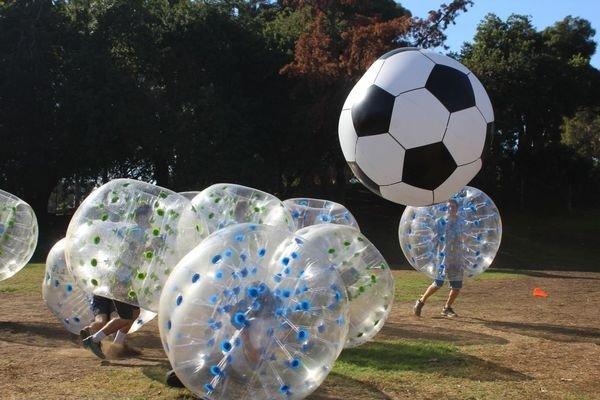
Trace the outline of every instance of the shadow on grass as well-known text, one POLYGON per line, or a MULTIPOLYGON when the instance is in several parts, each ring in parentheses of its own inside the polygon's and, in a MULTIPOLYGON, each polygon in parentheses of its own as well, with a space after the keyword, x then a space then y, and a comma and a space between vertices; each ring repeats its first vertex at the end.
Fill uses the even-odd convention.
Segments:
MULTIPOLYGON (((313 400, 346 400, 350 398, 376 400, 393 400, 391 398, 372 385, 334 372, 329 374, 326 380, 308 399, 313 400)), ((169 361, 163 361, 154 365, 142 366, 142 373, 148 378, 161 384, 166 385, 166 374, 171 368, 169 361)), ((184 394, 192 394, 185 389, 181 389, 184 394)), ((181 398, 189 398, 185 396, 181 398)))
MULTIPOLYGON (((161 361, 154 365, 148 365, 142 367, 142 372, 147 378, 168 387, 166 383, 166 373, 172 368, 169 362, 165 360, 161 360, 161 361)), ((172 388, 179 391, 178 400, 191 399, 199 399, 192 392, 185 388, 172 388)))
POLYGON ((0 341, 22 344, 30 346, 47 347, 77 347, 80 343, 78 336, 70 333, 61 325, 55 324, 23 322, 0 321, 0 341))
POLYGON ((589 327, 576 327, 537 323, 506 322, 504 321, 488 321, 476 318, 472 318, 485 326, 497 330, 532 337, 541 338, 558 342, 587 342, 600 344, 600 329, 589 327))
POLYGON ((442 329, 430 326, 408 325, 397 324, 388 322, 383 328, 379 334, 382 339, 391 340, 405 339, 418 340, 423 340, 433 342, 442 342, 460 346, 463 345, 479 345, 496 344, 503 345, 510 342, 506 339, 501 337, 475 332, 449 328, 442 329))
MULTIPOLYGON (((23 344, 33 346, 45 347, 80 346, 80 340, 78 336, 70 333, 60 324, 28 322, 0 321, 0 341, 23 344)), ((129 343, 134 346, 146 349, 151 349, 162 350, 162 346, 159 336, 148 333, 137 333, 129 336, 129 343)))
POLYGON ((526 375, 519 372, 476 357, 459 352, 455 346, 436 343, 417 341, 390 341, 388 342, 373 342, 354 349, 345 350, 339 358, 341 364, 340 368, 360 373, 361 370, 370 373, 390 372, 395 373, 406 371, 441 374, 441 375, 478 381, 521 381, 531 379, 526 375))
POLYGON ((163 360, 155 365, 144 366, 142 369, 142 373, 150 379, 160 383, 166 385, 166 374, 171 368, 171 364, 167 361, 163 360))
POLYGON ((357 399, 380 400, 393 400, 393 398, 387 395, 375 386, 365 382, 360 381, 338 373, 332 372, 328 376, 324 383, 310 396, 306 399, 311 400, 340 400, 357 399))
POLYGON ((548 272, 537 271, 527 270, 505 269, 491 269, 486 271, 486 274, 506 274, 506 273, 536 277, 544 278, 565 279, 590 280, 600 280, 600 277, 582 276, 577 276, 562 274, 558 271, 548 272))

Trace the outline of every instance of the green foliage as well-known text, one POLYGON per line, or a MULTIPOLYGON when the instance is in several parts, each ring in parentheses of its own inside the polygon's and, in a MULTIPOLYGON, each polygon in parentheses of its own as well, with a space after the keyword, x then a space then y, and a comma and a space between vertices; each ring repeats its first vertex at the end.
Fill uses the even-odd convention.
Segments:
POLYGON ((541 31, 536 30, 527 16, 513 15, 504 20, 490 13, 479 26, 473 42, 465 44, 461 53, 461 59, 481 80, 491 97, 495 111, 496 128, 494 140, 483 174, 479 179, 481 185, 503 204, 531 208, 535 202, 549 199, 544 206, 570 208, 576 203, 580 205, 598 204, 598 192, 592 188, 598 185, 583 185, 583 177, 597 176, 588 165, 561 144, 563 118, 573 115, 578 108, 600 104, 600 72, 588 63, 597 46, 593 40, 594 31, 587 20, 570 16, 541 31))
MULTIPOLYGON (((0 186, 26 199, 34 207, 41 224, 42 252, 63 232, 67 221, 46 213, 69 213, 94 186, 116 177, 139 178, 178 190, 199 189, 216 182, 233 181, 271 191, 283 197, 303 195, 331 198, 366 212, 358 218, 377 228, 368 212, 388 207, 358 186, 347 185, 351 175, 340 151, 336 132, 340 107, 357 78, 378 54, 400 45, 443 46, 445 30, 472 1, 453 0, 424 19, 412 17, 407 9, 390 0, 309 1, 75 0, 13 0, 0 2, 0 141, 0 186)), ((515 15, 503 20, 491 14, 483 20, 472 43, 466 44, 459 56, 481 80, 491 96, 496 114, 495 140, 486 158, 483 174, 473 183, 487 191, 503 207, 544 205, 552 209, 600 204, 600 178, 592 144, 587 138, 597 122, 576 110, 595 110, 600 104, 600 74, 588 63, 595 50, 594 31, 587 20, 570 16, 543 30, 536 30, 528 17, 515 15)))
POLYGON ((580 156, 591 160, 597 165, 600 160, 600 107, 589 107, 578 110, 571 118, 563 117, 562 134, 562 143, 573 148, 580 156))

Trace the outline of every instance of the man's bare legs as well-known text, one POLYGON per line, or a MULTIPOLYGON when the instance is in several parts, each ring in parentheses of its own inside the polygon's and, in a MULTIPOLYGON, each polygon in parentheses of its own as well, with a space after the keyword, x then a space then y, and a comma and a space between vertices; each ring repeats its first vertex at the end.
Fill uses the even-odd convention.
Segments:
POLYGON ((430 297, 440 289, 435 283, 432 283, 427 289, 424 294, 423 294, 419 300, 420 302, 425 303, 428 298, 430 297))
POLYGON ((460 289, 451 289, 449 293, 449 295, 447 301, 445 305, 445 308, 451 308, 452 305, 460 293, 460 289))

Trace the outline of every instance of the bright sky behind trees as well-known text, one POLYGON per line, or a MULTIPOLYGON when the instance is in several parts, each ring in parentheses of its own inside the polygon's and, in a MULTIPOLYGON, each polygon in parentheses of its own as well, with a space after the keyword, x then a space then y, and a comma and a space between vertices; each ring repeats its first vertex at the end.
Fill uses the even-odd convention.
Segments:
MULTIPOLYGON (((600 0, 561 0, 550 2, 546 0, 474 0, 474 6, 466 13, 461 14, 456 21, 456 25, 449 27, 446 32, 448 37, 447 44, 453 52, 460 50, 462 43, 466 41, 471 41, 475 33, 477 26, 487 13, 493 13, 504 19, 513 14, 522 14, 531 16, 533 25, 540 30, 569 15, 581 17, 589 20, 596 31, 595 40, 600 43, 600 0)), ((429 10, 437 9, 444 0, 404 0, 399 2, 416 16, 425 17, 429 10)), ((591 62, 596 68, 600 68, 600 49, 598 49, 591 62)))

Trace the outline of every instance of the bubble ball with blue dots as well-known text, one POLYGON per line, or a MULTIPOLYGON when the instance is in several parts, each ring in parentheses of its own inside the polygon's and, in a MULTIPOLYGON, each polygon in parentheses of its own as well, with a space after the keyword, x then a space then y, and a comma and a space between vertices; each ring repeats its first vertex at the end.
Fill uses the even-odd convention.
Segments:
POLYGON ((283 203, 291 214, 297 229, 301 229, 308 226, 323 224, 335 224, 351 226, 359 230, 359 225, 354 217, 347 208, 340 204, 332 201, 312 198, 294 198, 285 200, 283 203))
POLYGON ((234 224, 243 223, 252 223, 276 226, 286 230, 293 231, 295 226, 290 213, 279 199, 271 194, 252 188, 235 184, 221 183, 212 185, 202 191, 191 200, 195 213, 208 222, 208 228, 210 233, 234 224))
POLYGON ((42 288, 42 296, 45 303, 50 310, 62 323, 68 331, 75 334, 79 334, 80 330, 94 320, 94 316, 91 307, 91 297, 84 292, 77 284, 73 276, 67 268, 65 257, 65 239, 62 239, 54 245, 47 256, 45 273, 42 288))
POLYGON ((229 226, 212 234, 180 261, 167 281, 160 300, 159 325, 162 342, 174 370, 186 387, 198 395, 210 399, 303 399, 315 390, 329 373, 347 338, 349 305, 342 277, 311 239, 305 239, 278 227, 246 223, 229 226))
POLYGON ((407 259, 414 268, 434 279, 461 280, 466 277, 473 277, 485 271, 491 264, 499 248, 502 234, 502 226, 499 211, 490 197, 480 190, 472 187, 466 186, 446 202, 426 207, 407 207, 402 215, 399 227, 399 238, 401 247, 407 259))

